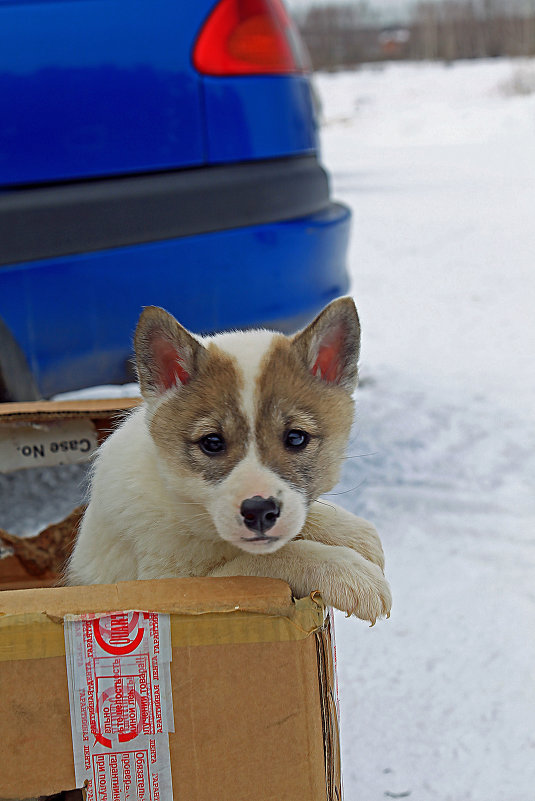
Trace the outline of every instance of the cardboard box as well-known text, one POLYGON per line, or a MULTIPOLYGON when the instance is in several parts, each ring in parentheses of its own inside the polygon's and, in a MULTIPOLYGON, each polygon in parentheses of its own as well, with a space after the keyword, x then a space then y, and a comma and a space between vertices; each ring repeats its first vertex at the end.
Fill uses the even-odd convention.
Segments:
MULTIPOLYGON (((341 793, 337 703, 330 617, 318 596, 294 601, 288 586, 279 580, 240 577, 223 579, 191 578, 80 587, 38 587, 0 592, 0 800, 37 798, 76 788, 71 727, 76 688, 72 678, 78 652, 64 632, 77 626, 86 647, 86 632, 101 630, 99 616, 124 611, 103 626, 113 640, 113 620, 135 621, 146 637, 154 619, 169 623, 172 659, 169 665, 160 664, 159 681, 168 669, 173 711, 173 731, 157 735, 158 748, 168 748, 174 800, 197 801, 340 801, 341 793), (153 615, 136 616, 132 610, 153 615)), ((98 440, 105 436, 118 409, 116 401, 68 404, 6 404, 0 411, 0 429, 41 433, 40 424, 52 429, 58 420, 90 420, 98 440)), ((25 586, 58 580, 50 566, 39 574, 42 565, 13 554, 0 561, 0 586, 25 586)), ((107 694, 97 690, 98 705, 89 704, 89 735, 85 741, 93 747, 98 739, 113 751, 103 736, 107 694)), ((146 785, 129 797, 172 801, 151 782, 152 738, 148 733, 146 785)), ((94 788, 98 790, 101 755, 87 757, 94 788)), ((141 758, 141 751, 128 751, 129 728, 111 728, 123 732, 122 752, 141 758)), ((116 716, 120 707, 126 721, 128 701, 118 706, 117 695, 110 702, 116 716)), ((101 801, 123 798, 102 792, 95 795, 101 801)), ((83 737, 74 724, 75 747, 83 737)), ((37 458, 42 458, 42 442, 36 442, 37 458)), ((102 660, 92 659, 103 676, 102 660)), ((109 757, 105 770, 118 764, 109 757)), ((139 719, 150 720, 146 709, 139 719)), ((128 638, 137 630, 128 626, 128 638)), ((72 443, 81 441, 72 433, 72 443)))

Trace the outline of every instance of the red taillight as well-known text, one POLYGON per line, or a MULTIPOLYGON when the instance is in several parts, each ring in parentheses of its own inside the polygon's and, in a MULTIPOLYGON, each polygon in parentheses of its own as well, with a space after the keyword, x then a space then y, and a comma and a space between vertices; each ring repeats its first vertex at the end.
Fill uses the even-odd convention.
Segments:
POLYGON ((193 51, 193 63, 197 70, 204 74, 214 75, 281 74, 304 72, 308 66, 304 49, 298 33, 280 0, 220 0, 204 24, 193 51))

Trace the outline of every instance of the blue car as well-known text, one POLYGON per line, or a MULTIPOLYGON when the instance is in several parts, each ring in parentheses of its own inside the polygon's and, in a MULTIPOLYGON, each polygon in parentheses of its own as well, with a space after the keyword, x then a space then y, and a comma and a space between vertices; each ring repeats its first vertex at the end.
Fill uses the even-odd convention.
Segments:
POLYGON ((296 330, 333 298, 347 291, 346 254, 350 220, 348 208, 331 201, 326 173, 318 162, 318 127, 306 60, 299 36, 280 0, 0 0, 0 400, 27 400, 97 384, 132 380, 131 337, 140 311, 144 305, 164 306, 192 331, 200 333, 262 325, 285 331, 296 330))

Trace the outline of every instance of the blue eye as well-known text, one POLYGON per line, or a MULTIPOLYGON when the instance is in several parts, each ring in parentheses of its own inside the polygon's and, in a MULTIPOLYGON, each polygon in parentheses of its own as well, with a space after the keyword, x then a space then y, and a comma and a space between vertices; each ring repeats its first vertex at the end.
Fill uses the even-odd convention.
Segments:
POLYGON ((296 450, 302 450, 307 446, 310 440, 310 435, 305 431, 296 429, 292 429, 286 433, 284 441, 285 446, 289 449, 296 450))
POLYGON ((224 452, 226 446, 224 438, 218 434, 213 433, 204 436, 198 443, 200 448, 206 455, 211 456, 224 452))

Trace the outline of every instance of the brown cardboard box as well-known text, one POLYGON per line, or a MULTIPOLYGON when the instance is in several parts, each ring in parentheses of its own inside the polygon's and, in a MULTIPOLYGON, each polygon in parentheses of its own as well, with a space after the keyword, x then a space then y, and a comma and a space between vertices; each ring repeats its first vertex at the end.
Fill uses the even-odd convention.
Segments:
MULTIPOLYGON (((13 589, 0 593, 0 800, 33 798, 76 788, 64 634, 64 616, 132 610, 169 614, 172 649, 170 669, 175 732, 168 735, 174 799, 189 801, 329 801, 341 798, 337 710, 330 620, 318 596, 295 601, 288 586, 279 580, 240 577, 225 579, 173 579, 102 586, 13 589)), ((5 404, 0 413, 0 427, 38 425, 62 419, 91 419, 101 439, 118 409, 117 401, 69 404, 5 404)), ((50 566, 40 574, 27 572, 36 564, 12 555, 0 561, 0 579, 13 586, 54 582, 55 574, 50 566)))

